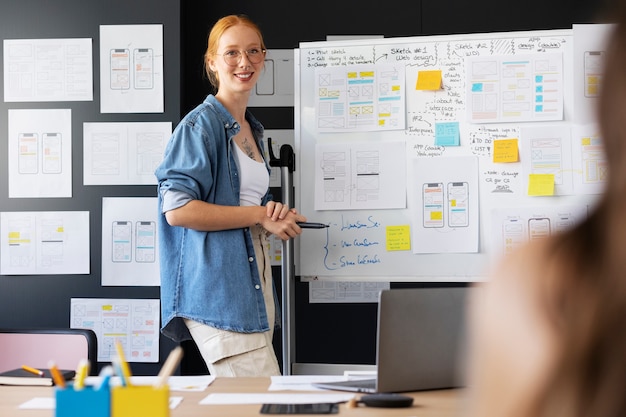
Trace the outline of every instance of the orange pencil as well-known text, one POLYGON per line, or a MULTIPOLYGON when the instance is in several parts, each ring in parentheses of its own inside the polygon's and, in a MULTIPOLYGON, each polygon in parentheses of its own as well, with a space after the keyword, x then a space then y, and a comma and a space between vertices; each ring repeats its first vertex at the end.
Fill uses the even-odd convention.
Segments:
POLYGON ((22 369, 42 377, 44 376, 44 372, 38 369, 31 367, 27 365, 22 365, 22 369))
POLYGON ((64 379, 55 363, 56 362, 50 361, 48 365, 49 365, 50 372, 52 377, 55 384, 56 385, 61 388, 65 388, 66 386, 65 379, 64 379))

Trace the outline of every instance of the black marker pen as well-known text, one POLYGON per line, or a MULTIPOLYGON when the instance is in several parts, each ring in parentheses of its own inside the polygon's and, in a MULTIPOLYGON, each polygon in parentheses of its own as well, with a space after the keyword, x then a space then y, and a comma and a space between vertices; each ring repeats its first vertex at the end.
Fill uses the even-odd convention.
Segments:
POLYGON ((296 222, 296 224, 302 228, 315 229, 321 229, 329 227, 329 225, 328 224, 312 222, 296 222))

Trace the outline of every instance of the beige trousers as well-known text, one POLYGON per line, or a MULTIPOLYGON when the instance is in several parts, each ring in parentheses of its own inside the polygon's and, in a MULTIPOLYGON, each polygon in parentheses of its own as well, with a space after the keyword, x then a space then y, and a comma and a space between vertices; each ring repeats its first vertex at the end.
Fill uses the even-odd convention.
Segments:
POLYGON ((263 228, 258 225, 250 228, 265 301, 270 330, 263 333, 241 333, 218 329, 187 319, 185 322, 208 368, 211 375, 232 377, 273 376, 281 374, 272 342, 273 337, 275 314, 272 278, 268 239, 263 228))

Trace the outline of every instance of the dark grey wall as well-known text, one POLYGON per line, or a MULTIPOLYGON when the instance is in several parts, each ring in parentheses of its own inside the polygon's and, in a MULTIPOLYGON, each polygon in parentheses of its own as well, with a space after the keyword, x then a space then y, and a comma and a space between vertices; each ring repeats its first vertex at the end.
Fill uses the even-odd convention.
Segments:
MULTIPOLYGON (((159 298, 159 287, 101 287, 101 209, 103 197, 155 196, 156 186, 83 186, 83 122, 171 121, 175 126, 180 116, 180 1, 168 0, 109 0, 105 1, 85 0, 0 0, 0 38, 5 39, 85 38, 92 38, 94 93, 92 102, 0 103, 0 178, 0 211, 88 211, 90 215, 90 275, 0 276, 0 327, 12 328, 27 327, 69 327, 70 298, 159 298), (165 112, 160 114, 101 114, 99 88, 99 25, 128 24, 164 24, 164 70, 165 112), (20 108, 69 108, 72 112, 72 198, 8 199, 8 151, 7 124, 8 110, 20 108)), ((131 363, 131 368, 134 374, 157 374, 160 364, 131 363)), ((162 362, 174 344, 161 338, 160 349, 162 362)), ((4 97, 3 86, 0 82, 0 97, 4 97)))

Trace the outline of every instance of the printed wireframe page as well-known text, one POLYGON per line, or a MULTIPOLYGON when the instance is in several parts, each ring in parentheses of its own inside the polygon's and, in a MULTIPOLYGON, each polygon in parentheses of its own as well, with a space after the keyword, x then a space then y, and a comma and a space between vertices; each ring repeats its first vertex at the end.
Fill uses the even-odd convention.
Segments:
POLYGON ((90 274, 89 212, 61 211, 51 211, 47 212, 0 212, 0 233, 3 237, 0 252, 0 275, 49 275, 72 274, 90 274))
POLYGON ((77 38, 75 39, 7 39, 3 40, 4 50, 4 102, 49 102, 72 101, 93 101, 92 39, 77 38))
POLYGON ((71 125, 72 115, 70 109, 9 109, 9 156, 8 160, 9 174, 9 198, 72 197, 72 132, 71 125))
POLYGON ((102 113, 162 113, 164 109, 163 64, 163 25, 155 24, 151 25, 100 25, 100 105, 102 113))
POLYGON ((158 255, 158 244, 156 227, 157 215, 157 197, 109 197, 103 199, 102 222, 102 286, 160 286, 160 281, 158 255))

